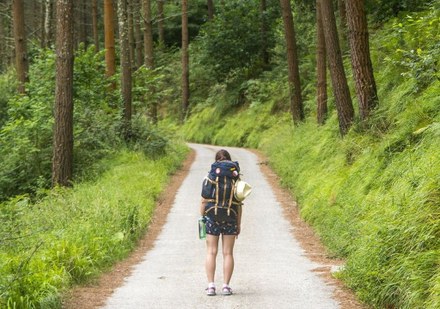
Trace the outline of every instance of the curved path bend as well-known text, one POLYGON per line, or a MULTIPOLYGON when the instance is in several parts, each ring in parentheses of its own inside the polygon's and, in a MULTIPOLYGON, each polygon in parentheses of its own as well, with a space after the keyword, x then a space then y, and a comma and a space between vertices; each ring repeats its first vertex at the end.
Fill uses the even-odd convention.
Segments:
MULTIPOLYGON (((253 191, 246 201, 243 210, 242 231, 236 242, 235 251, 235 268, 231 284, 235 295, 209 297, 205 295, 206 279, 204 271, 205 243, 198 239, 197 223, 200 198, 201 182, 208 170, 219 147, 205 145, 189 144, 196 151, 196 158, 175 197, 174 203, 168 215, 167 220, 152 249, 147 252, 142 262, 134 267, 130 276, 124 279, 124 283, 106 301, 104 309, 179 308, 277 308, 322 309, 340 308, 337 301, 332 298, 335 287, 330 285, 314 270, 322 266, 308 259, 297 241, 291 234, 292 225, 283 216, 283 210, 267 180, 263 175, 256 155, 246 149, 225 147, 231 154, 233 160, 239 160, 244 179, 253 185, 253 191)), ((217 262, 216 285, 222 287, 222 259, 220 250, 217 262)))

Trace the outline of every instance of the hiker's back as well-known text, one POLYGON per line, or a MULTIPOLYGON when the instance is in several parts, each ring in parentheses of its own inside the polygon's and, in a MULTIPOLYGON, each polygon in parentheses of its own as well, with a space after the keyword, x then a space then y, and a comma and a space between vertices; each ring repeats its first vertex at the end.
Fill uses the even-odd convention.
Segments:
POLYGON ((212 219, 219 222, 225 221, 228 222, 236 220, 237 216, 238 207, 241 203, 234 198, 234 193, 235 183, 238 179, 240 170, 238 162, 223 160, 225 161, 217 161, 213 163, 207 177, 204 179, 202 191, 202 197, 207 200, 207 204, 205 208, 205 214, 212 219))

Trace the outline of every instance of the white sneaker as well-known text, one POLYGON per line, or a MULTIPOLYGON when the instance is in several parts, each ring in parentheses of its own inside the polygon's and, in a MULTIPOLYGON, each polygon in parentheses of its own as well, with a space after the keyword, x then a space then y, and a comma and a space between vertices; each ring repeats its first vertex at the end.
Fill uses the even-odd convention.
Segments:
POLYGON ((222 288, 222 295, 228 296, 233 294, 232 289, 228 286, 226 286, 222 288))

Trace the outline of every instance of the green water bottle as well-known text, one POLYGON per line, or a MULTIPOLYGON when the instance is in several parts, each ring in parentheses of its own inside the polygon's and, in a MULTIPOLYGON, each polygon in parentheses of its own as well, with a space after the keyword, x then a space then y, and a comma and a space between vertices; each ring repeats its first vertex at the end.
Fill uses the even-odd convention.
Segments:
POLYGON ((200 217, 198 221, 199 237, 199 239, 206 239, 206 221, 205 217, 200 217))

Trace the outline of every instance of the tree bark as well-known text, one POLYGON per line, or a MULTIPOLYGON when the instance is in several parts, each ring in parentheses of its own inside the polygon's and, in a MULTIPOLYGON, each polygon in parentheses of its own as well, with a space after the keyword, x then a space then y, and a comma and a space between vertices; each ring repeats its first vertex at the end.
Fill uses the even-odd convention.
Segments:
POLYGON ((378 105, 378 99, 372 64, 370 54, 368 29, 367 20, 364 8, 364 1, 360 0, 356 1, 347 1, 347 16, 352 68, 355 81, 355 86, 359 104, 359 111, 361 120, 363 121, 367 119, 372 109, 378 105))
MULTIPOLYGON (((145 25, 144 30, 145 64, 148 69, 153 70, 154 68, 154 63, 153 34, 152 21, 151 4, 151 0, 144 0, 144 7, 143 5, 144 13, 144 21, 145 25)), ((149 109, 149 113, 153 123, 157 123, 158 118, 157 111, 157 103, 154 98, 149 109)), ((150 88, 150 92, 154 93, 155 89, 151 84, 150 88)))
POLYGON ((77 4, 80 4, 78 9, 77 11, 79 16, 78 21, 79 19, 78 26, 78 43, 83 43, 86 48, 88 44, 88 40, 87 36, 88 32, 87 27, 88 23, 88 13, 89 15, 88 4, 89 0, 82 0, 77 4))
POLYGON ((40 12, 42 11, 41 8, 44 5, 38 1, 33 1, 33 6, 31 11, 32 13, 30 18, 32 22, 31 23, 30 27, 32 28, 30 29, 34 29, 33 34, 36 41, 40 41, 41 43, 41 37, 39 37, 40 33, 36 30, 40 28, 41 17, 40 12))
POLYGON ((94 43, 96 51, 97 52, 98 52, 100 48, 99 38, 98 21, 98 11, 97 0, 92 0, 92 24, 94 43))
POLYGON ((207 0, 208 16, 208 20, 212 20, 214 17, 215 8, 214 5, 213 0, 207 0))
POLYGON ((346 0, 338 0, 339 22, 340 20, 339 27, 339 37, 340 39, 341 49, 345 51, 348 49, 347 44, 347 21, 346 0))
POLYGON ((316 0, 316 15, 317 37, 316 61, 317 69, 317 120, 318 124, 323 125, 327 117, 328 108, 327 107, 327 92, 326 61, 324 31, 322 21, 321 6, 319 0, 316 0))
POLYGON ((51 0, 45 0, 45 6, 44 25, 43 42, 43 46, 46 48, 50 46, 51 36, 51 25, 52 9, 53 5, 51 0))
POLYGON ((151 1, 149 0, 143 0, 144 25, 144 41, 145 59, 145 63, 147 67, 151 69, 154 67, 153 44, 152 18, 151 9, 151 1))
POLYGON ((114 28, 115 30, 114 23, 114 12, 112 0, 104 0, 104 24, 105 42, 105 46, 106 76, 110 77, 114 75, 116 70, 115 65, 115 47, 114 28))
POLYGON ((25 93, 25 83, 28 82, 28 72, 29 68, 27 52, 26 36, 24 18, 24 7, 23 0, 13 0, 13 22, 15 45, 16 71, 19 82, 18 91, 20 93, 25 93))
POLYGON ((291 9, 290 0, 280 0, 280 2, 285 31, 284 30, 287 50, 288 76, 289 80, 290 102, 290 108, 294 124, 299 124, 304 118, 304 113, 299 72, 298 57, 292 11, 291 9))
POLYGON ((164 0, 159 0, 157 1, 158 9, 158 30, 159 36, 158 40, 159 42, 159 46, 164 46, 165 44, 165 38, 164 19, 165 19, 164 14, 164 0))
POLYGON ((319 0, 321 4, 321 8, 324 31, 325 43, 327 56, 329 63, 331 79, 336 102, 335 101, 338 114, 339 126, 342 137, 347 133, 353 121, 354 115, 354 111, 345 73, 342 58, 338 37, 335 18, 333 9, 332 0, 319 0))
POLYGON ((134 2, 133 0, 129 0, 127 6, 127 10, 128 32, 128 37, 129 43, 130 59, 131 63, 132 71, 135 71, 137 69, 136 62, 136 57, 135 53, 136 49, 136 44, 134 34, 134 2))
POLYGON ((141 13, 140 15, 141 7, 140 0, 133 0, 134 12, 133 10, 134 17, 133 15, 134 21, 134 29, 136 57, 136 67, 138 68, 142 66, 144 62, 143 43, 141 25, 141 13))
POLYGON ((128 0, 118 0, 118 10, 119 32, 119 37, 121 49, 121 58, 120 62, 121 70, 121 87, 123 103, 124 109, 123 107, 124 121, 123 130, 124 130, 123 134, 126 140, 129 140, 131 136, 131 127, 132 105, 132 86, 131 65, 130 56, 128 26, 127 14, 128 0))
POLYGON ((57 7, 56 61, 55 112, 53 157, 52 168, 52 182, 53 186, 59 185, 64 186, 71 185, 73 166, 73 69, 74 59, 73 48, 74 40, 73 35, 74 31, 73 22, 73 0, 57 0, 57 7))
MULTIPOLYGON (((0 73, 4 72, 4 70, 7 66, 7 44, 0 44, 0 73)), ((6 37, 7 30, 3 19, 0 19, 0 41, 2 42, 6 42, 6 37)))
MULTIPOLYGON (((4 42, 6 50, 5 49, 6 55, 6 62, 7 66, 9 66, 15 64, 15 41, 11 44, 7 44, 8 40, 4 42)), ((10 19, 9 21, 5 21, 5 36, 11 39, 15 38, 14 37, 13 21, 12 23, 10 19)), ((11 0, 6 3, 5 4, 6 9, 5 13, 7 16, 11 16, 12 12, 12 0, 11 0)))
POLYGON ((182 0, 181 4, 182 14, 182 60, 181 58, 182 64, 182 112, 181 119, 183 123, 186 118, 188 113, 189 107, 189 98, 190 94, 189 87, 189 56, 188 47, 189 43, 188 24, 188 4, 187 0, 182 0))

